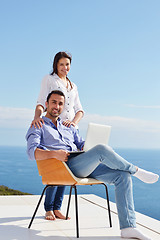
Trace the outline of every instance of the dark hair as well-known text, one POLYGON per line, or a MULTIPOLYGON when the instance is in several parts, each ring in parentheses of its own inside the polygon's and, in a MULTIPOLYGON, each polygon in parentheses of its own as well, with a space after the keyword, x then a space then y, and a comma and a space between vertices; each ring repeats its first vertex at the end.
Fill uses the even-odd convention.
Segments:
POLYGON ((65 100, 65 96, 63 92, 58 90, 54 90, 48 94, 47 99, 46 101, 49 102, 49 100, 52 95, 52 94, 56 94, 64 97, 65 100))
MULTIPOLYGON (((58 62, 61 58, 68 58, 70 60, 70 64, 71 64, 72 58, 71 54, 64 52, 58 52, 55 56, 53 62, 53 69, 50 75, 53 75, 54 73, 58 74, 57 66, 58 62)), ((68 78, 68 76, 67 79, 69 82, 72 89, 73 87, 71 82, 68 78)))

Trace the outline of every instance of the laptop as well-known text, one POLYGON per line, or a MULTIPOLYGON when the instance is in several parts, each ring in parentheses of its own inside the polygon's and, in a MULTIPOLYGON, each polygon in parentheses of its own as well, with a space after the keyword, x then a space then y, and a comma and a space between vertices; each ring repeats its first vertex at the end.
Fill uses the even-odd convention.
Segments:
POLYGON ((88 126, 86 137, 85 143, 84 146, 83 151, 70 152, 73 153, 81 153, 87 151, 95 146, 99 144, 103 144, 107 145, 109 140, 111 130, 111 126, 107 125, 103 125, 94 123, 89 123, 88 126))

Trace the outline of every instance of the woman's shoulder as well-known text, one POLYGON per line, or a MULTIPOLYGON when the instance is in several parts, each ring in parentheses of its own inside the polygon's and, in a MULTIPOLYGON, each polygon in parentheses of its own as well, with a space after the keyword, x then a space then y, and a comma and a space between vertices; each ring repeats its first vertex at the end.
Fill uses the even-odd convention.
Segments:
POLYGON ((48 74, 44 76, 42 80, 42 84, 45 85, 43 84, 47 85, 46 84, 49 86, 52 85, 50 86, 55 85, 56 85, 56 81, 53 81, 56 79, 54 75, 53 75, 48 74))
POLYGON ((44 75, 43 80, 49 80, 54 78, 54 76, 49 74, 45 74, 47 75, 44 75))
POLYGON ((77 90, 77 85, 73 82, 71 80, 72 88, 75 90, 77 90))

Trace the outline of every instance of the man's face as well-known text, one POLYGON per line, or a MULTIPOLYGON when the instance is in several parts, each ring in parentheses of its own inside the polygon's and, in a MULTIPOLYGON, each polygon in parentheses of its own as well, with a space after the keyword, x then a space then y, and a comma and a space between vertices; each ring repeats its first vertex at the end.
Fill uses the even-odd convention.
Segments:
POLYGON ((54 117, 54 118, 59 116, 63 110, 64 104, 64 97, 57 94, 52 94, 49 100, 49 102, 46 102, 47 114, 48 114, 52 117, 54 117))

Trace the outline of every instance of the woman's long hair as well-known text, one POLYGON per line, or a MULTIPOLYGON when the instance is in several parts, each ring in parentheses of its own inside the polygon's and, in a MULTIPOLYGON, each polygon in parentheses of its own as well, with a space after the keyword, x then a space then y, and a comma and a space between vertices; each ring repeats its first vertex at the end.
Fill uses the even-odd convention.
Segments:
MULTIPOLYGON (((50 75, 53 75, 54 73, 58 74, 57 67, 58 61, 62 58, 68 58, 70 60, 70 64, 71 64, 72 58, 73 57, 69 54, 65 52, 59 52, 55 55, 53 63, 53 69, 50 75)), ((72 90, 73 87, 71 82, 68 78, 67 76, 67 79, 69 82, 72 90)))

